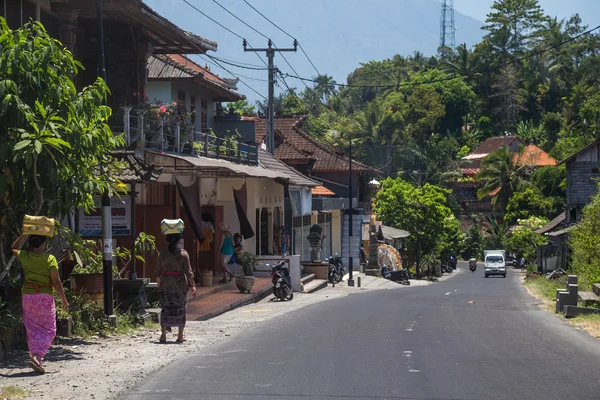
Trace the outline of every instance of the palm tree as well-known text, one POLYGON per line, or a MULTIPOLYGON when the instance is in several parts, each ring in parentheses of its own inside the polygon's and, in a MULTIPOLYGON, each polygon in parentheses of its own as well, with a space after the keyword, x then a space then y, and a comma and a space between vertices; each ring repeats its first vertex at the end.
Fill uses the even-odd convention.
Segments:
POLYGON ((478 190, 478 198, 481 199, 492 194, 492 207, 505 206, 515 192, 531 185, 525 179, 525 168, 519 164, 519 153, 512 152, 508 146, 503 146, 498 150, 482 160, 482 166, 477 178, 483 183, 483 187, 478 190))
POLYGON ((363 143, 368 143, 372 145, 390 145, 396 142, 397 137, 393 131, 389 129, 386 125, 390 115, 387 108, 379 101, 372 101, 367 104, 364 110, 359 113, 356 118, 358 125, 358 140, 363 143))
POLYGON ((320 96, 322 100, 328 100, 330 96, 335 95, 337 91, 336 81, 331 76, 325 75, 320 75, 315 78, 316 84, 315 88, 320 96))
POLYGON ((466 43, 457 47, 457 55, 450 61, 443 62, 443 67, 450 73, 465 77, 467 82, 472 83, 475 78, 481 75, 481 73, 477 72, 479 68, 479 61, 475 54, 467 48, 466 43))

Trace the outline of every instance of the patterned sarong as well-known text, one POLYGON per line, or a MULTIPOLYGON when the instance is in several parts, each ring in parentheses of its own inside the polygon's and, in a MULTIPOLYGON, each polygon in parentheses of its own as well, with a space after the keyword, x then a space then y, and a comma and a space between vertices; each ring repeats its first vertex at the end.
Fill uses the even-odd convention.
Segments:
POLYGON ((187 293, 161 292, 160 296, 161 304, 161 325, 168 327, 176 327, 185 326, 186 322, 186 313, 187 293))
POLYGON ((49 294, 40 293, 40 294, 22 294, 23 314, 23 321, 26 329, 28 346, 31 354, 39 355, 42 359, 51 345, 56 335, 56 313, 54 297, 49 294))

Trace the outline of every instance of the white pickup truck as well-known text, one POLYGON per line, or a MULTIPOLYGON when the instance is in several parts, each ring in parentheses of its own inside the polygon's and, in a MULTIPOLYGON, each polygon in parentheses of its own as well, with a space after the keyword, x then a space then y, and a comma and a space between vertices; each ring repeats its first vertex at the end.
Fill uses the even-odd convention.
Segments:
POLYGON ((500 275, 506 277, 506 250, 484 250, 484 256, 485 278, 487 278, 492 275, 500 275))

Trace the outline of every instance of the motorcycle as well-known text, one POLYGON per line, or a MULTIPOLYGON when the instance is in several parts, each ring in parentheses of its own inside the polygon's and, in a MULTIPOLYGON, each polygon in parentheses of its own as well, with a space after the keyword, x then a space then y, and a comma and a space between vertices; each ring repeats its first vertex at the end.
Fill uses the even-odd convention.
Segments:
POLYGON ((473 272, 475 272, 477 268, 477 263, 475 259, 470 259, 469 262, 469 270, 473 272))
POLYGON ((453 268, 452 267, 448 262, 443 262, 441 266, 442 272, 445 273, 451 274, 453 272, 453 268))
POLYGON ((451 255, 450 257, 449 255, 446 262, 451 266, 453 270, 456 270, 457 268, 457 259, 455 256, 451 255))
POLYGON ((281 261, 271 267, 271 272, 273 287, 273 292, 276 297, 282 301, 287 300, 293 300, 293 292, 291 286, 291 280, 288 268, 285 267, 286 261, 281 261))
POLYGON ((328 281, 331 283, 337 283, 342 281, 344 276, 345 271, 344 270, 342 258, 337 253, 333 256, 329 257, 328 262, 329 262, 328 275, 328 281))
POLYGON ((391 281, 402 284, 407 286, 411 284, 409 280, 410 275, 406 269, 394 271, 391 270, 390 267, 385 264, 381 266, 380 272, 382 277, 391 281))

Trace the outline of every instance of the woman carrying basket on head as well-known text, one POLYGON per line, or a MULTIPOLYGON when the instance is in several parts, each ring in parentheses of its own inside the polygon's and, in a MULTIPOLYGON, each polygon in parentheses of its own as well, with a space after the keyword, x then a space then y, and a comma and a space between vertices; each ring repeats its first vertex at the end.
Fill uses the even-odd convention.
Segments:
POLYGON ((55 289, 61 300, 65 311, 69 306, 58 272, 58 262, 54 255, 44 253, 47 237, 38 235, 22 235, 12 244, 12 251, 17 257, 23 268, 25 281, 22 291, 23 321, 26 329, 28 346, 30 353, 29 366, 38 373, 44 374, 43 360, 56 335, 56 310, 53 289, 55 289), (20 250, 28 237, 28 250, 20 250))
POLYGON ((167 249, 160 252, 158 258, 155 273, 157 280, 161 306, 161 329, 162 333, 159 342, 166 343, 166 328, 175 326, 179 328, 178 336, 176 342, 180 343, 184 342, 184 330, 186 322, 187 293, 190 288, 193 297, 196 293, 194 277, 191 267, 189 255, 186 250, 178 248, 178 244, 182 237, 183 221, 162 220, 161 227, 169 244, 167 249), (169 224, 173 225, 173 221, 178 228, 173 229, 169 228, 169 224))

